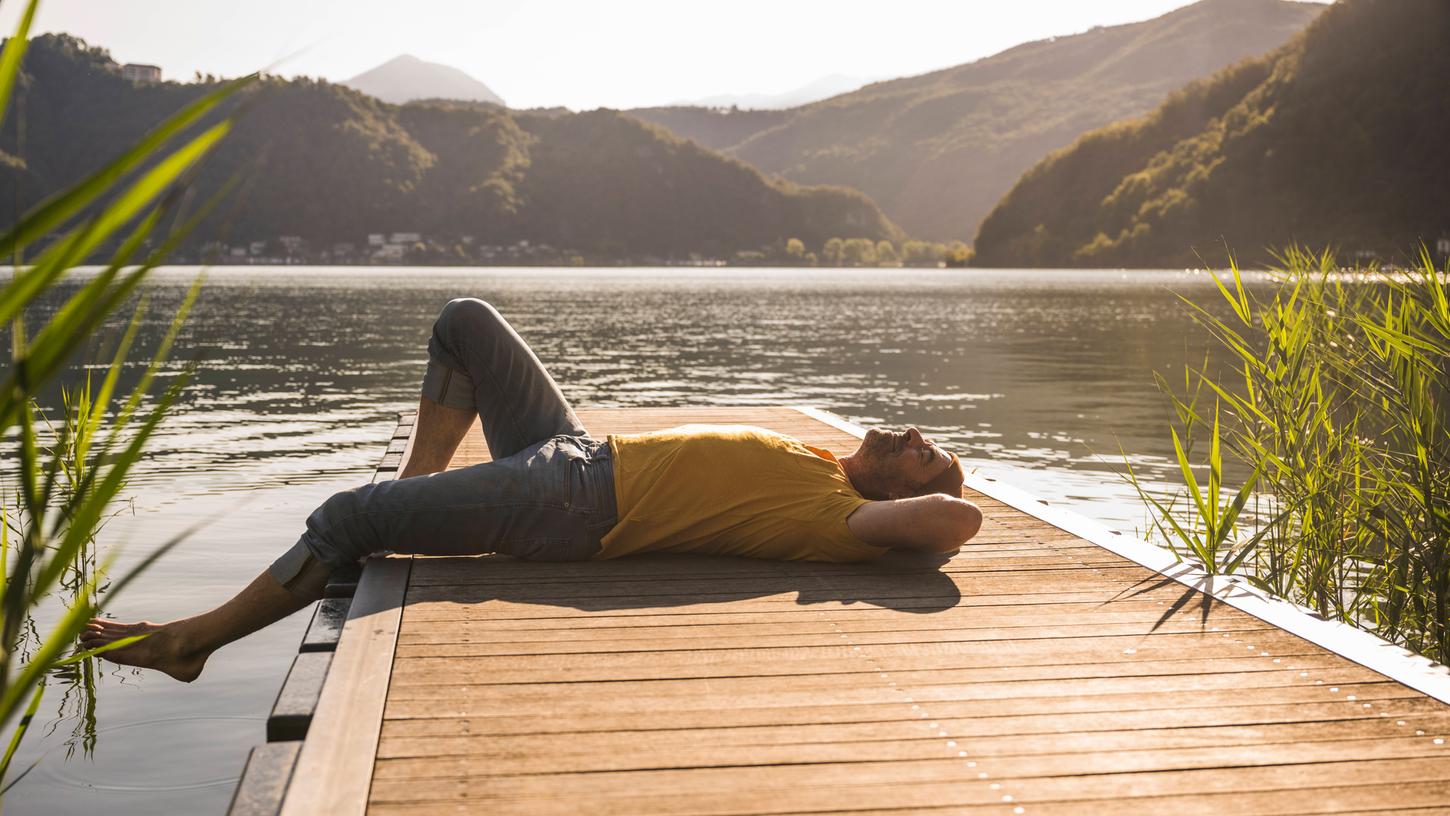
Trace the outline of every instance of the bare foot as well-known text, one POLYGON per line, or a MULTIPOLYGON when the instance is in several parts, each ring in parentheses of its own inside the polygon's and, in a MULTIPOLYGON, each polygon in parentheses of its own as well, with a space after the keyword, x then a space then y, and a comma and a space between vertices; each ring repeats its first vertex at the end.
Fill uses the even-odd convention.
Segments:
POLYGON ((119 664, 159 670, 182 682, 191 682, 199 676, 209 654, 195 652, 186 648, 175 630, 176 624, 157 624, 147 621, 124 623, 97 618, 90 621, 79 637, 84 649, 93 649, 123 638, 145 634, 145 638, 131 645, 102 653, 100 657, 119 664))

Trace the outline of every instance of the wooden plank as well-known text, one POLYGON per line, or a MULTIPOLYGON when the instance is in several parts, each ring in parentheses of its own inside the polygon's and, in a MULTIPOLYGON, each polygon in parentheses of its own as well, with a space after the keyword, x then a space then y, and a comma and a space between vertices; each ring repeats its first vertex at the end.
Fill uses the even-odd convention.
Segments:
POLYGON ((1067 681, 1079 676, 1131 677, 1188 672, 1191 667, 1211 663, 1213 670, 1200 669, 1200 675, 1246 670, 1240 661, 1258 660, 1257 668, 1270 671, 1282 666, 1306 670, 1324 661, 1336 667, 1344 665, 1332 655, 1321 650, 1279 659, 1281 663, 1238 655, 1210 657, 1177 653, 1129 661, 1104 662, 1096 655, 1074 655, 1070 660, 1049 654, 1030 659, 1009 655, 989 661, 970 655, 927 655, 897 659, 888 664, 865 664, 859 656, 812 658, 788 661, 722 662, 674 662, 663 656, 620 665, 597 666, 583 660, 563 674, 556 665, 502 661, 496 658, 465 658, 466 663, 454 663, 455 658, 413 658, 394 667, 405 675, 424 670, 428 663, 437 662, 458 671, 469 671, 475 686, 535 683, 627 682, 733 678, 748 676, 768 678, 821 676, 834 674, 865 675, 905 687, 932 683, 957 676, 967 681, 1032 677, 1057 677, 1067 681))
POLYGON ((1116 608, 1164 608, 1169 602, 1151 600, 1151 594, 1126 595, 1116 592, 1080 590, 1075 591, 967 596, 952 591, 938 595, 884 596, 857 599, 853 604, 817 596, 783 594, 766 598, 724 599, 705 599, 689 595, 665 595, 652 597, 655 606, 597 603, 582 605, 545 605, 536 599, 532 602, 481 598, 475 603, 458 600, 412 604, 406 613, 412 621, 488 619, 564 618, 609 615, 655 615, 763 613, 848 615, 875 611, 926 614, 964 607, 992 607, 1021 606, 1038 608, 1061 603, 1075 609, 1101 608, 1110 603, 1116 608))
MULTIPOLYGON (((662 552, 633 555, 629 558, 586 562, 533 562, 499 554, 485 555, 463 560, 447 556, 419 556, 420 577, 429 577, 431 565, 444 577, 464 572, 525 576, 556 580, 571 573, 587 577, 592 569, 605 577, 613 570, 635 574, 654 567, 699 574, 718 574, 740 571, 756 574, 796 571, 845 572, 868 572, 899 567, 920 568, 1002 559, 1081 559, 1091 557, 1114 563, 1132 563, 1076 536, 1059 532, 1048 535, 1052 529, 1039 526, 1001 531, 1001 539, 988 535, 995 526, 984 521, 982 529, 969 545, 951 553, 933 554, 914 554, 902 551, 890 552, 873 561, 840 563, 762 560, 723 556, 662 552)), ((993 512, 1018 513, 1010 508, 993 512)))
MULTIPOLYGON (((475 603, 497 599, 504 600, 588 604, 591 609, 626 608, 706 601, 723 602, 753 599, 787 593, 799 593, 787 596, 791 601, 804 594, 820 601, 830 600, 842 603, 875 603, 889 606, 894 599, 919 598, 949 599, 951 606, 965 596, 992 597, 1004 594, 1037 595, 1070 592, 1084 587, 1082 579, 1072 576, 1036 576, 1004 575, 954 584, 946 575, 926 581, 893 581, 885 577, 878 583, 857 581, 828 584, 823 582, 803 587, 796 581, 761 581, 759 586, 714 586, 702 581, 697 587, 661 586, 648 582, 618 582, 596 586, 568 584, 556 589, 522 584, 509 590, 494 593, 480 592, 469 586, 428 586, 415 588, 409 599, 418 603, 438 602, 475 603)), ((1130 577, 1111 579, 1105 576, 1093 582, 1094 598, 1106 603, 1118 595, 1130 593, 1143 582, 1130 577)))
POLYGON ((1445 801, 1444 785, 1435 783, 1412 783, 1395 786, 1393 797, 1387 797, 1384 787, 1371 785, 1317 787, 1305 790, 1289 790, 1243 793, 1230 792, 1191 796, 1169 796, 1135 797, 1124 802, 1114 801, 1033 803, 1031 813, 1046 816, 1120 816, 1125 807, 1142 808, 1139 812, 1170 813, 1183 816, 1220 816, 1224 814, 1259 814, 1263 816, 1307 816, 1311 814, 1369 814, 1403 816, 1423 816, 1428 813, 1444 814, 1444 808, 1406 808, 1398 805, 1445 801))
MULTIPOLYGON (((1395 802, 1405 806, 1382 809, 1386 796, 1383 786, 1324 786, 1303 790, 1274 790, 1170 796, 1137 796, 1130 793, 1116 799, 1035 801, 1022 812, 1050 816, 1120 816, 1124 813, 1174 814, 1178 816, 1222 816, 1226 814, 1257 814, 1261 816, 1303 816, 1307 814, 1429 814, 1444 814, 1443 808, 1415 806, 1442 802, 1450 793, 1450 783, 1435 781, 1396 785, 1395 802)), ((923 796, 914 795, 919 786, 905 786, 897 789, 902 795, 891 803, 891 791, 882 791, 888 804, 874 806, 852 803, 851 816, 998 816, 1015 813, 1015 805, 998 800, 987 804, 953 804, 951 795, 930 796, 941 789, 927 790, 923 796), (918 806, 894 806, 914 799, 926 800, 918 806)), ((457 802, 377 802, 369 810, 381 816, 409 816, 476 813, 479 806, 476 801, 464 800, 457 802)), ((696 814, 776 814, 780 816, 819 814, 822 810, 782 810, 767 798, 761 797, 749 802, 732 801, 733 809, 725 811, 684 807, 669 808, 658 803, 637 812, 696 814)), ((553 803, 529 801, 503 801, 489 806, 490 814, 564 814, 570 811, 553 803)), ((603 813, 629 813, 628 809, 613 809, 618 803, 608 802, 603 813)))
POLYGON ((313 724, 298 760, 297 770, 283 805, 282 816, 309 816, 322 813, 339 816, 364 813, 384 706, 411 558, 372 558, 367 561, 330 669, 331 679, 324 687, 313 724))
MULTIPOLYGON (((1318 695, 1327 690, 1316 684, 1320 679, 1342 690, 1349 684, 1383 682, 1383 677, 1355 665, 1341 665, 1315 671, 1311 680, 1292 670, 1157 675, 1078 677, 1066 682, 1059 678, 1019 678, 954 682, 951 676, 885 687, 913 695, 917 701, 956 699, 996 699, 1130 693, 1145 694, 1222 689, 1250 689, 1297 686, 1314 688, 1318 695)), ((701 679, 653 679, 634 682, 631 696, 673 706, 679 702, 669 698, 707 699, 713 695, 737 695, 743 703, 752 694, 789 694, 801 692, 817 695, 838 689, 847 690, 881 684, 874 672, 843 674, 720 677, 701 679)), ((594 682, 491 684, 478 685, 453 670, 452 666, 415 668, 407 661, 396 661, 393 684, 398 691, 415 686, 467 686, 470 700, 496 699, 501 710, 511 710, 512 700, 526 701, 544 696, 559 702, 587 701, 617 691, 618 681, 594 682)), ((456 697, 461 692, 443 691, 456 697)))
MULTIPOLYGON (((916 721, 904 698, 882 692, 875 696, 864 691, 846 703, 839 694, 810 704, 783 704, 779 697, 752 700, 753 705, 715 700, 710 707, 689 707, 667 712, 670 726, 719 727, 771 724, 810 724, 859 721, 916 721)), ((1148 700, 1137 694, 1084 696, 932 700, 928 712, 932 721, 1029 715, 1042 712, 1099 714, 1108 721, 1127 710, 1166 713, 1199 707, 1224 707, 1244 698, 1233 691, 1164 693, 1148 700)), ((531 719, 536 727, 549 728, 552 717, 588 718, 592 727, 636 730, 663 717, 660 707, 615 697, 592 704, 568 705, 545 699, 516 707, 508 716, 531 719)), ((484 717, 499 713, 493 702, 469 700, 466 694, 431 693, 434 687, 407 687, 390 696, 385 717, 484 717)), ((1350 685, 1348 692, 1357 696, 1357 701, 1336 701, 1348 713, 1359 713, 1362 703, 1414 698, 1415 694, 1396 683, 1350 685)), ((1261 706, 1330 702, 1330 696, 1299 688, 1257 689, 1252 699, 1261 706)))
POLYGON ((840 623, 818 617, 802 616, 787 620, 741 621, 729 624, 702 624, 682 625, 657 616, 642 618, 642 623, 630 626, 607 626, 496 628, 478 620, 446 621, 422 631, 408 632, 400 637, 400 642, 408 645, 435 644, 583 643, 632 642, 669 643, 707 640, 717 646, 726 645, 733 639, 748 639, 753 644, 766 645, 760 638, 796 636, 847 639, 859 644, 865 639, 887 637, 897 638, 922 634, 932 637, 980 633, 981 638, 993 640, 1050 637, 1072 638, 1110 635, 1207 634, 1226 631, 1245 637, 1270 630, 1265 625, 1236 621, 1210 627, 1196 620, 1139 618, 1110 621, 1075 621, 1063 615, 1060 623, 1035 626, 1021 618, 1003 617, 984 620, 963 616, 948 620, 944 614, 925 620, 899 617, 840 623))
MULTIPOLYGON (((571 732, 566 743, 554 734, 501 735, 472 733, 472 728, 457 728, 455 720, 403 720, 386 722, 379 748, 379 758, 429 757, 467 755, 483 760, 551 755, 575 761, 612 753, 633 757, 669 756, 678 749, 699 749, 703 744, 725 756, 734 748, 753 750, 783 746, 838 746, 883 742, 881 726, 868 723, 849 723, 819 726, 700 729, 670 729, 641 732, 571 732), (420 727, 434 726, 441 734, 420 727)), ((1335 720, 1317 720, 1204 726, 1195 728, 1164 727, 1064 733, 1045 738, 1040 734, 980 734, 943 741, 936 733, 908 734, 895 741, 967 750, 972 757, 1031 756, 1042 754, 1271 744, 1339 740, 1408 739, 1416 730, 1430 732, 1450 729, 1450 714, 1412 715, 1403 728, 1368 711, 1366 716, 1335 720)))
MULTIPOLYGON (((1050 639, 1061 642, 1110 637, 1161 637, 1176 635, 1215 638, 1215 633, 1193 621, 1170 620, 1155 626, 1154 622, 1044 626, 964 626, 947 621, 912 621, 920 625, 896 628, 842 629, 828 622, 809 618, 805 622, 690 627, 668 626, 642 627, 632 630, 555 630, 523 633, 507 632, 501 637, 459 628, 441 628, 400 639, 400 646, 435 649, 428 654, 439 656, 484 656, 498 654, 560 654, 606 652, 654 651, 685 649, 771 648, 781 646, 835 645, 845 640, 852 645, 922 643, 969 643, 1050 639)), ((1265 644, 1275 631, 1261 626, 1241 629, 1230 627, 1226 631, 1238 636, 1231 644, 1253 639, 1265 644)))
MULTIPOLYGON (((405 421, 407 426, 406 443, 397 459, 395 471, 400 472, 406 468, 416 434, 417 429, 416 422, 416 413, 400 414, 399 426, 403 428, 405 421)), ((393 451, 390 446, 389 452, 393 451)))
POLYGON ((1357 780, 1384 797, 1387 783, 1445 783, 1450 777, 1450 757, 1326 762, 1081 775, 1051 773, 1055 767, 1072 768, 1070 763, 1038 767, 1042 775, 1024 779, 991 776, 978 780, 961 760, 841 763, 777 767, 705 768, 659 771, 438 778, 420 786, 404 780, 376 780, 372 800, 379 802, 442 802, 489 799, 491 813, 527 812, 516 809, 523 805, 544 813, 568 812, 560 808, 588 801, 590 813, 711 813, 759 812, 764 799, 776 810, 837 809, 844 800, 860 807, 997 803, 1007 796, 1026 805, 1038 800, 1121 799, 1126 796, 1155 796, 1330 787, 1357 780))
MULTIPOLYGON (((1048 571, 1066 572, 1080 578, 1086 572, 1116 569, 1133 571, 1139 575, 1147 574, 1140 568, 1117 559, 1090 560, 1055 556, 1038 552, 1031 555, 1008 554, 989 558, 977 556, 949 561, 939 568, 933 567, 929 572, 918 567, 899 567, 890 563, 881 564, 875 572, 862 569, 836 571, 842 575, 868 575, 873 576, 933 574, 962 577, 965 581, 976 575, 1007 572, 1033 575, 1048 571)), ((617 579, 609 566, 599 566, 597 576, 590 577, 589 570, 572 565, 562 567, 546 580, 498 568, 507 563, 503 557, 479 557, 460 561, 455 568, 439 574, 421 576, 413 584, 417 586, 460 586, 477 587, 483 591, 527 583, 554 586, 561 584, 605 584, 617 579)), ((719 577, 733 580, 759 580, 778 579, 791 574, 787 571, 754 569, 731 572, 715 572, 707 567, 678 572, 654 571, 646 574, 662 582, 691 582, 719 577)), ((800 570, 818 580, 831 574, 829 570, 800 570)), ((587 564, 616 565, 619 560, 598 562, 580 562, 587 564)), ((646 573, 641 570, 629 570, 629 576, 637 578, 646 573)))
MULTIPOLYGON (((774 646, 756 647, 745 646, 720 648, 667 646, 646 650, 533 649, 511 645, 501 653, 471 644, 397 646, 399 658, 474 657, 481 661, 490 657, 494 666, 568 669, 580 662, 579 654, 588 654, 590 663, 597 666, 627 666, 666 660, 677 664, 714 665, 854 657, 879 661, 885 669, 906 658, 948 655, 977 657, 981 666, 1030 665, 1050 661, 1090 662, 1111 655, 1125 661, 1165 658, 1191 649, 1203 656, 1232 656, 1249 653, 1243 644, 1197 634, 1169 634, 1149 636, 1112 636, 1066 639, 1042 638, 964 639, 956 641, 919 640, 899 643, 838 643, 799 645, 787 643, 774 646)), ((1306 648, 1275 631, 1258 632, 1252 647, 1264 656, 1306 648)))
MULTIPOLYGON (((675 714, 707 712, 722 705, 763 709, 824 704, 855 708, 867 705, 894 706, 897 717, 995 715, 1032 711, 1034 707, 1105 709, 1130 701, 1130 696, 1152 694, 1157 699, 1141 703, 1140 711, 1189 706, 1190 699, 1204 699, 1207 706, 1234 701, 1233 689, 1277 702, 1328 702, 1337 698, 1316 687, 1303 687, 1277 673, 1259 673, 1238 678, 1239 686, 1232 685, 1233 675, 1214 676, 1219 682, 1193 682, 1191 678, 1102 678, 1080 681, 1081 695, 1055 681, 875 689, 849 683, 783 684, 783 690, 774 692, 726 681, 711 681, 707 692, 643 687, 628 699, 599 700, 597 691, 570 688, 547 693, 547 704, 538 701, 546 692, 529 693, 515 687, 399 684, 393 701, 442 701, 474 712, 505 711, 518 715, 565 716, 669 710, 675 714)), ((1354 682, 1349 669, 1339 669, 1347 679, 1339 685, 1351 710, 1389 695, 1399 696, 1393 684, 1354 682)))
MULTIPOLYGON (((470 675, 472 686, 535 684, 556 688, 560 684, 609 684, 614 689, 623 681, 663 683, 749 679, 762 684, 783 688, 792 683, 841 676, 864 683, 872 678, 892 682, 904 688, 941 683, 1002 682, 1021 680, 1052 680, 1063 683, 1098 677, 1212 676, 1245 672, 1269 672, 1284 669, 1314 671, 1321 668, 1340 669, 1345 663, 1330 653, 1298 655, 1288 662, 1275 663, 1256 657, 1201 658, 1192 656, 1177 659, 1100 663, 1073 663, 1054 661, 1036 665, 982 666, 974 658, 918 660, 906 665, 872 668, 855 659, 799 662, 788 665, 765 663, 750 667, 748 675, 729 665, 719 670, 657 664, 638 669, 596 669, 582 665, 563 678, 555 671, 501 670, 494 668, 470 675)), ((465 670, 450 658, 395 660, 394 680, 401 685, 418 682, 432 673, 429 667, 445 660, 451 672, 465 670)))
MULTIPOLYGON (((1168 728, 1194 729, 1219 725, 1252 725, 1284 722, 1351 721, 1365 718, 1371 710, 1389 713, 1391 722, 1405 721, 1411 729, 1416 718, 1442 715, 1444 709, 1414 696, 1375 700, 1373 709, 1364 709, 1338 702, 1282 703, 1207 706, 1194 708, 1061 712, 1048 708, 1015 713, 988 708, 977 716, 949 717, 933 711, 940 728, 956 739, 996 736, 1054 735, 1168 728)), ((581 734, 627 733, 644 740, 656 732, 697 731, 703 740, 726 731, 746 735, 777 728, 799 730, 803 734, 823 734, 842 727, 866 728, 880 740, 880 723, 902 721, 900 707, 880 706, 830 707, 820 706, 796 710, 744 711, 714 718, 690 711, 663 721, 660 716, 636 714, 604 714, 561 724, 535 717, 503 715, 492 711, 477 716, 444 711, 427 712, 413 719, 388 715, 392 726, 431 732, 449 731, 492 736, 552 735, 555 739, 581 734)))
POLYGON ((272 742, 255 747, 251 750, 227 811, 228 816, 274 816, 278 813, 301 746, 301 742, 272 742))
POLYGON ((311 621, 304 635, 300 648, 301 652, 329 652, 334 651, 341 635, 351 603, 351 597, 326 597, 318 602, 311 621))
POLYGON ((333 656, 331 652, 300 652, 294 660, 275 701, 266 723, 266 738, 268 742, 300 741, 304 739, 314 716, 333 656))
POLYGON ((959 575, 937 569, 873 573, 866 571, 833 575, 826 571, 805 571, 797 575, 702 576, 697 578, 613 580, 585 581, 535 581, 515 579, 484 583, 414 583, 416 602, 472 597, 491 599, 500 593, 518 597, 536 595, 555 599, 577 597, 644 597, 657 594, 726 594, 738 592, 761 594, 807 590, 841 593, 856 591, 909 596, 925 589, 935 592, 955 590, 963 594, 990 594, 1024 586, 1043 591, 1063 585, 1080 585, 1086 580, 1085 571, 1092 573, 1092 584, 1099 587, 1142 586, 1151 578, 1141 567, 1131 565, 1090 570, 1083 568, 1047 568, 1030 570, 990 571, 959 575))
MULTIPOLYGON (((374 780, 428 780, 481 779, 505 785, 506 795, 517 789, 496 778, 527 774, 570 775, 559 783, 572 786, 585 780, 584 774, 662 773, 708 769, 720 771, 722 776, 735 769, 811 765, 871 765, 861 771, 889 774, 904 766, 924 768, 924 777, 961 774, 962 757, 971 756, 977 767, 990 767, 996 778, 1025 778, 1039 773, 1078 775, 1176 771, 1218 768, 1229 762, 1235 767, 1246 767, 1413 758, 1442 758, 1450 770, 1450 758, 1429 740, 1413 737, 1292 741, 1273 743, 1238 743, 1229 752, 1223 746, 1141 747, 1135 739, 1111 751, 1091 749, 1010 755, 974 750, 969 753, 948 748, 943 740, 890 739, 864 743, 721 747, 713 745, 671 746, 668 750, 640 751, 627 739, 593 752, 545 752, 520 756, 436 755, 379 759, 374 780)), ((608 791, 586 787, 575 794, 604 795, 608 791)))
POLYGON ((1077 611, 1059 611, 1059 607, 960 607, 925 616, 884 609, 861 609, 852 614, 806 615, 731 612, 705 613, 684 612, 672 615, 600 614, 565 617, 515 617, 418 618, 405 609, 405 623, 428 621, 403 635, 406 642, 431 642, 453 637, 486 640, 537 639, 570 636, 583 638, 610 633, 620 636, 667 637, 732 632, 757 632, 769 634, 830 629, 846 633, 961 628, 1031 628, 1035 626, 1140 626, 1144 632, 1155 631, 1160 625, 1211 632, 1263 632, 1272 628, 1254 618, 1223 613, 1220 606, 1207 615, 1164 617, 1161 606, 1081 605, 1077 611))
MULTIPOLYGON (((553 717, 657 712, 668 709, 672 717, 694 714, 708 724, 710 715, 716 712, 725 723, 738 713, 754 711, 768 717, 773 709, 893 707, 902 718, 915 719, 917 715, 909 704, 919 704, 934 717, 1000 716, 1049 708, 1059 711, 1107 711, 1131 707, 1146 710, 1225 705, 1243 698, 1233 690, 1208 687, 1168 690, 1145 697, 1135 689, 1151 682, 1112 679, 1122 690, 1095 686, 1095 693, 1076 694, 1049 684, 1020 683, 917 687, 907 690, 881 685, 832 690, 829 696, 807 691, 784 691, 777 693, 728 692, 659 698, 645 694, 613 697, 564 697, 561 691, 544 698, 509 699, 508 708, 500 709, 500 688, 488 686, 399 685, 389 697, 390 705, 425 710, 428 705, 473 716, 506 709, 512 715, 553 717), (733 712, 718 711, 726 705, 735 707, 733 712)), ((1256 703, 1328 702, 1343 697, 1345 706, 1357 709, 1357 703, 1411 695, 1393 682, 1343 682, 1332 695, 1326 687, 1273 684, 1251 686, 1256 703)))

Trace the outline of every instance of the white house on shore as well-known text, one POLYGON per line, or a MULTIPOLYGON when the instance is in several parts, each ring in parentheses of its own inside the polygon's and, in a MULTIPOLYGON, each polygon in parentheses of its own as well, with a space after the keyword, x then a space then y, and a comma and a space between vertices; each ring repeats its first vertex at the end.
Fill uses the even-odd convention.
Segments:
POLYGON ((399 261, 403 260, 407 248, 405 245, 396 243, 389 243, 376 248, 371 257, 376 260, 389 261, 399 261))
POLYGON ((127 63, 121 66, 121 74, 123 78, 136 82, 146 84, 161 82, 161 70, 159 66, 144 64, 127 63))

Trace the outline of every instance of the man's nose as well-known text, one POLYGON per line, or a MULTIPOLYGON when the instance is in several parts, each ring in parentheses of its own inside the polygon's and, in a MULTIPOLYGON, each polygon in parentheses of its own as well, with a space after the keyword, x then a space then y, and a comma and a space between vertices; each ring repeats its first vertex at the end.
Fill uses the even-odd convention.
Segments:
POLYGON ((915 427, 909 427, 906 432, 906 436, 908 443, 914 445, 922 443, 925 440, 919 430, 915 427))

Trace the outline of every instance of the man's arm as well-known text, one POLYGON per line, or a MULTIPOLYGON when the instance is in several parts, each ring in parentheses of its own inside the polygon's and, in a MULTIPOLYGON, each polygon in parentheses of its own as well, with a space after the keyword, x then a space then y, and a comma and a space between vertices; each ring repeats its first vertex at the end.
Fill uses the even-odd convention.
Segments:
POLYGON ((887 501, 874 501, 859 507, 847 519, 848 529, 864 542, 876 546, 932 552, 949 552, 958 548, 979 531, 983 515, 976 505, 968 501, 939 494, 925 496, 887 501))

